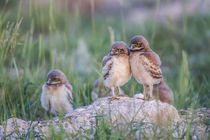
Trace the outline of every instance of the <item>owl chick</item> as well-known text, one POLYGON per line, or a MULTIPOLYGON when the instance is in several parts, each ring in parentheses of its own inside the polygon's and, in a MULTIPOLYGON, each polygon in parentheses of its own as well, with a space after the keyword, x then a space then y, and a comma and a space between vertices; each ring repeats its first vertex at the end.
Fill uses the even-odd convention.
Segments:
MULTIPOLYGON (((98 78, 94 83, 94 85, 93 89, 91 93, 92 100, 94 101, 99 98, 108 96, 112 95, 111 89, 106 87, 105 87, 103 78, 98 78)), ((124 94, 124 92, 121 88, 120 90, 120 93, 123 94, 124 94)), ((115 93, 119 91, 117 90, 119 89, 115 88, 115 93)))
POLYGON ((131 39, 130 44, 130 60, 131 70, 134 77, 139 83, 143 84, 144 88, 144 97, 147 98, 148 92, 151 99, 152 98, 154 97, 152 95, 153 91, 153 85, 158 84, 159 84, 162 78, 162 73, 160 68, 161 62, 159 56, 154 52, 152 50, 149 46, 149 44, 147 40, 142 36, 135 36, 131 39), (147 86, 149 87, 147 90, 147 86), (148 90, 149 88, 149 92, 148 90))
POLYGON ((118 90, 118 93, 122 95, 120 88, 122 86, 130 80, 131 76, 131 72, 129 60, 129 50, 127 46, 124 42, 120 41, 113 43, 111 47, 111 51, 110 51, 109 55, 104 57, 102 63, 103 67, 102 69, 102 73, 104 78, 104 82, 105 86, 111 89, 113 97, 114 95, 115 97, 115 88, 119 89, 118 90))
POLYGON ((48 73, 47 78, 47 80, 42 87, 41 104, 44 109, 48 111, 49 111, 55 115, 58 115, 59 113, 68 114, 66 113, 71 113, 73 110, 72 101, 73 103, 72 91, 72 87, 69 83, 64 73, 59 70, 52 70, 48 73))
MULTIPOLYGON (((165 102, 169 104, 174 104, 174 95, 172 91, 167 85, 164 81, 163 78, 160 83, 155 85, 154 86, 153 93, 153 97, 155 97, 155 99, 159 99, 161 102, 165 102)), ((140 93, 139 94, 135 94, 134 97, 134 98, 139 99, 144 99, 144 95, 140 93)), ((147 86, 146 88, 148 88, 147 86)))
POLYGON ((164 81, 165 80, 161 79, 160 83, 156 85, 154 85, 153 94, 153 96, 157 99, 158 99, 163 102, 170 103, 168 104, 173 104, 174 102, 174 95, 172 91, 167 85, 164 81))

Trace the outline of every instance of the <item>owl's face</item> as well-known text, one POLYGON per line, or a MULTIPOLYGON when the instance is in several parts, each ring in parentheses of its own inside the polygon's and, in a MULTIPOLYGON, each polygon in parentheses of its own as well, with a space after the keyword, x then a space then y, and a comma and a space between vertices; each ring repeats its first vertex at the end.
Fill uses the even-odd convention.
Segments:
POLYGON ((135 36, 131 39, 130 44, 130 51, 134 51, 143 52, 151 50, 149 46, 149 44, 147 40, 142 36, 135 36))
POLYGON ((49 86, 60 86, 67 83, 68 82, 65 75, 64 74, 64 73, 58 70, 53 70, 49 72, 47 78, 46 85, 49 86))
POLYGON ((110 55, 112 56, 117 55, 117 56, 122 55, 129 55, 129 50, 127 46, 124 42, 120 41, 116 41, 118 42, 113 43, 111 47, 110 55))

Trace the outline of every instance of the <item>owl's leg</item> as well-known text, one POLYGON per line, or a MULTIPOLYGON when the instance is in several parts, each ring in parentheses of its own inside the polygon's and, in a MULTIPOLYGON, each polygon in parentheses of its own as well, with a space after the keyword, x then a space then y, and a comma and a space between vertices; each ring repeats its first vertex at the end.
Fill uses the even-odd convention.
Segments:
POLYGON ((111 86, 112 96, 116 96, 115 93, 115 89, 116 88, 112 87, 111 86))
POLYGON ((144 99, 147 99, 147 96, 148 92, 147 94, 148 90, 147 91, 148 88, 146 84, 143 85, 144 89, 144 99))
POLYGON ((152 101, 153 97, 153 85, 149 85, 149 96, 151 97, 149 97, 152 101))
POLYGON ((118 95, 121 95, 121 93, 122 95, 121 90, 119 86, 117 87, 118 91, 118 95))
POLYGON ((123 97, 127 97, 129 96, 121 92, 121 90, 119 86, 117 87, 118 89, 119 95, 118 96, 123 97))
POLYGON ((119 99, 115 94, 115 87, 111 87, 112 93, 112 97, 108 99, 110 99, 110 101, 116 100, 120 100, 119 99))

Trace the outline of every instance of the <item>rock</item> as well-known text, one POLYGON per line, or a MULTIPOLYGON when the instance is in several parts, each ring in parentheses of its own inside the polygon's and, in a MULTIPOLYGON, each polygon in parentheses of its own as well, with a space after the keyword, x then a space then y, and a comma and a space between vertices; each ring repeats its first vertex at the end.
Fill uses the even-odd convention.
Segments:
POLYGON ((111 119, 113 123, 118 122, 115 124, 123 124, 127 122, 127 123, 133 120, 134 121, 138 122, 142 120, 145 120, 156 124, 165 125, 169 124, 172 120, 176 122, 179 120, 179 116, 177 110, 172 106, 168 104, 153 100, 154 101, 146 101, 131 98, 127 97, 123 97, 125 98, 120 98, 120 100, 115 100, 111 102, 106 98, 101 98, 96 101, 92 104, 92 106, 96 111, 97 113, 101 114, 105 113, 107 120, 111 119))
POLYGON ((133 98, 138 99, 144 99, 144 94, 140 93, 138 93, 134 95, 133 98))
POLYGON ((210 108, 199 108, 195 110, 194 110, 190 108, 186 110, 180 110, 181 118, 181 122, 179 124, 179 135, 182 135, 184 132, 189 131, 188 133, 189 133, 193 134, 192 139, 197 139, 207 140, 209 138, 210 130, 210 108), (190 130, 186 130, 190 128, 190 130))
POLYGON ((26 134, 30 125, 29 122, 16 118, 12 118, 8 119, 5 123, 4 121, 3 126, 0 126, 0 137, 2 140, 5 136, 6 138, 9 137, 9 139, 14 139, 19 137, 19 135, 26 134), (7 131, 4 131, 5 130, 7 131))
MULTIPOLYGON (((25 138, 30 130, 32 132, 33 136, 39 138, 51 136, 52 128, 55 132, 59 132, 64 130, 69 134, 67 138, 76 138, 82 136, 88 139, 92 139, 95 135, 97 130, 96 127, 104 122, 100 121, 102 120, 112 128, 112 131, 116 131, 121 130, 123 138, 131 134, 135 134, 134 138, 150 137, 161 136, 162 132, 172 130, 176 127, 175 123, 183 122, 186 124, 185 118, 180 119, 178 112, 172 105, 158 101, 153 100, 151 101, 143 101, 143 100, 126 97, 121 97, 117 100, 110 101, 109 97, 104 97, 106 98, 101 98, 95 101, 93 104, 75 109, 72 114, 67 114, 63 119, 55 118, 53 120, 41 121, 33 121, 35 122, 21 120, 16 118, 11 118, 4 122, 0 128, 0 138, 2 139, 6 137, 7 139, 25 138), (138 129, 141 123, 141 129, 138 129), (134 131, 136 133, 129 133, 134 131)), ((202 128, 200 132, 193 137, 199 138, 200 134, 204 136, 205 131, 202 130, 206 128, 205 126, 201 126, 202 128)), ((173 137, 180 138, 180 133, 173 131, 173 137)), ((180 125, 183 127, 179 129, 183 134, 185 129, 185 125, 180 125)))

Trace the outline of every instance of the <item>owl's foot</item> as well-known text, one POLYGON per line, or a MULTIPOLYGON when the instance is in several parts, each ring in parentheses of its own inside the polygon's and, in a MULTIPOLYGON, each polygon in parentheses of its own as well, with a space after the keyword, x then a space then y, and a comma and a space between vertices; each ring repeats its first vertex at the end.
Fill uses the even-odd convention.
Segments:
POLYGON ((151 99, 148 97, 144 97, 143 100, 148 101, 151 99))
POLYGON ((116 96, 120 97, 128 97, 128 95, 124 94, 121 94, 116 96))
POLYGON ((147 97, 143 99, 146 101, 150 101, 155 99, 152 97, 147 97))
POLYGON ((120 98, 116 96, 113 96, 108 98, 109 100, 110 101, 117 100, 121 99, 120 98))
POLYGON ((149 101, 154 100, 154 99, 155 98, 151 97, 148 99, 149 101))
POLYGON ((137 93, 139 94, 135 94, 133 97, 136 99, 139 99, 144 100, 144 95, 141 93, 137 93))

